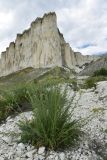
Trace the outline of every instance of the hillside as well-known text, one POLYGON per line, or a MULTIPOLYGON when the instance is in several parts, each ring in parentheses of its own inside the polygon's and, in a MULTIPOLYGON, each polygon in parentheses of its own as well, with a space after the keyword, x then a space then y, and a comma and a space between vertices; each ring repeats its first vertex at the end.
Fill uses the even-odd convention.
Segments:
POLYGON ((30 67, 13 73, 6 76, 4 76, 0 77, 0 90, 1 90, 14 87, 19 85, 20 86, 21 84, 25 84, 33 82, 37 83, 36 82, 42 81, 47 79, 47 81, 51 81, 51 79, 55 80, 58 81, 56 80, 66 81, 71 79, 72 82, 72 79, 76 73, 73 69, 71 70, 66 68, 60 67, 56 66, 58 67, 48 68, 41 68, 37 69, 33 68, 30 67))
POLYGON ((100 69, 103 68, 107 69, 107 56, 103 56, 105 57, 102 57, 94 62, 92 62, 82 70, 79 74, 81 76, 85 76, 83 75, 88 76, 89 76, 93 74, 95 71, 100 69))

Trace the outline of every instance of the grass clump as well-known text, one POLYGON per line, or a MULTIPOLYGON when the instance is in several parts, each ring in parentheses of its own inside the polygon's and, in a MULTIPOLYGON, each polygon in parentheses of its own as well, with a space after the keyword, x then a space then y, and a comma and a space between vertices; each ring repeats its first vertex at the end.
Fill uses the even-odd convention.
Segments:
MULTIPOLYGON (((3 92, 3 89, 0 93, 0 122, 4 120, 9 116, 23 111, 24 109, 24 105, 22 105, 26 102, 29 103, 28 94, 27 96, 28 92, 27 92, 29 88, 26 84, 24 85, 23 83, 22 85, 15 87, 11 88, 13 89, 4 90, 3 92)), ((30 105, 29 106, 30 108, 30 105)), ((27 108, 26 109, 27 111, 27 108)))
POLYGON ((28 121, 21 121, 19 125, 22 132, 21 135, 21 141, 24 143, 30 143, 35 146, 37 147, 44 146, 48 148, 56 150, 56 149, 68 147, 75 144, 79 138, 81 134, 81 128, 80 121, 74 120, 70 120, 72 119, 74 107, 72 107, 70 102, 67 101, 67 94, 65 90, 62 94, 59 88, 54 86, 55 87, 49 87, 43 86, 39 87, 35 88, 33 88, 33 94, 29 94, 30 99, 33 109, 33 116, 32 120, 28 121))
POLYGON ((92 109, 92 112, 97 113, 103 112, 105 109, 101 107, 96 107, 92 109))
POLYGON ((16 99, 13 93, 11 92, 5 92, 3 96, 2 94, 0 97, 0 123, 3 119, 4 121, 7 117, 8 116, 13 113, 14 110, 16 105, 16 99))

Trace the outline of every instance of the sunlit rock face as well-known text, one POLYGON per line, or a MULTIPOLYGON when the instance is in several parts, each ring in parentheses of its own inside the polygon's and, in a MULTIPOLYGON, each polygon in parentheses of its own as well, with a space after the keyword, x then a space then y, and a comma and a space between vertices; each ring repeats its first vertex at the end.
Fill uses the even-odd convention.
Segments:
POLYGON ((15 42, 11 42, 8 48, 6 48, 6 51, 1 53, 0 66, 0 76, 4 76, 22 69, 29 67, 40 68, 44 68, 56 66, 65 66, 71 68, 75 68, 76 65, 82 65, 87 62, 89 62, 94 59, 90 56, 84 56, 80 54, 82 53, 75 53, 71 48, 69 44, 65 42, 63 36, 59 31, 57 27, 57 24, 56 15, 53 11, 53 13, 49 13, 44 15, 43 18, 38 18, 33 22, 32 22, 30 27, 27 31, 26 29, 22 34, 17 34, 17 36, 15 42))

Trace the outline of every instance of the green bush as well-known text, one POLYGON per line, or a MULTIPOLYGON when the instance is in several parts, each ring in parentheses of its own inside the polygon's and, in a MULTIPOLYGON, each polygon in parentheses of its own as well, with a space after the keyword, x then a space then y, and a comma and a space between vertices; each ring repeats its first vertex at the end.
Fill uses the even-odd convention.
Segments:
POLYGON ((92 88, 92 87, 96 88, 96 83, 100 81, 104 81, 107 80, 107 77, 103 76, 97 76, 93 77, 94 76, 87 78, 84 83, 82 87, 82 88, 89 89, 87 88, 92 88))
POLYGON ((30 89, 27 85, 23 85, 22 83, 22 85, 15 87, 14 88, 3 91, 1 91, 0 96, 0 123, 3 119, 4 120, 9 116, 13 114, 18 113, 23 111, 23 103, 25 102, 29 102, 29 101, 27 93, 29 92, 26 92, 30 89))
POLYGON ((94 72, 93 76, 107 76, 107 69, 103 68, 100 69, 94 72))
POLYGON ((93 75, 86 79, 82 87, 83 88, 87 88, 85 89, 95 87, 96 89, 96 83, 100 81, 103 81, 107 80, 107 70, 105 68, 101 68, 101 69, 94 72, 93 75))
POLYGON ((6 116, 10 116, 8 115, 12 114, 12 111, 13 113, 15 108, 13 107, 16 106, 16 98, 13 93, 8 91, 9 92, 6 92, 2 93, 0 100, 0 122, 5 119, 8 117, 6 116))
POLYGON ((28 121, 21 121, 19 125, 22 132, 21 135, 21 141, 24 143, 30 143, 35 146, 37 147, 44 146, 51 149, 55 149, 68 147, 75 144, 79 138, 81 134, 81 125, 80 121, 74 120, 72 120, 73 113, 74 107, 72 107, 71 102, 67 102, 67 95, 66 90, 62 93, 61 93, 59 88, 54 86, 54 87, 39 86, 38 88, 32 88, 33 92, 29 93, 30 100, 33 108, 33 116, 32 120, 28 121))

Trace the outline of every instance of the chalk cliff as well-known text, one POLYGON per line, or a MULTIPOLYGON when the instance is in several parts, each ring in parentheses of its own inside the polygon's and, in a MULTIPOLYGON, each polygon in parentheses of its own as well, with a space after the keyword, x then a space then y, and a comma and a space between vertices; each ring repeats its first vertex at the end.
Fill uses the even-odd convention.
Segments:
POLYGON ((33 22, 32 22, 30 27, 27 31, 26 29, 22 34, 17 34, 17 36, 15 42, 11 42, 8 48, 6 48, 6 51, 1 53, 0 66, 0 76, 4 76, 19 70, 29 67, 40 68, 44 68, 56 66, 65 66, 71 68, 73 68, 78 65, 80 66, 88 62, 88 63, 93 60, 93 56, 84 56, 77 52, 77 53, 74 52, 68 43, 66 43, 63 36, 60 32, 57 26, 56 14, 53 12, 54 13, 49 13, 44 15, 43 18, 38 18, 33 22))

